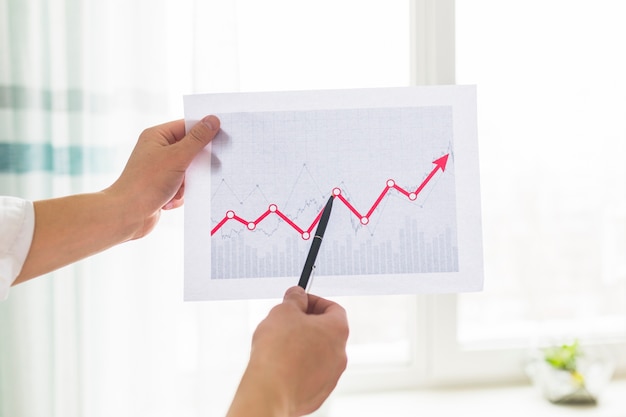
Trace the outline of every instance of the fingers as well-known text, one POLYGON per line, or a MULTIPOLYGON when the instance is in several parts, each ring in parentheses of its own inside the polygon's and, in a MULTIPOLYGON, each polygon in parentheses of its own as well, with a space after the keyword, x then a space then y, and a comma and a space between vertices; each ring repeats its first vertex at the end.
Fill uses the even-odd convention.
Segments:
POLYGON ((181 207, 184 203, 184 198, 185 182, 183 178, 183 181, 175 195, 161 208, 164 210, 170 210, 175 209, 181 207))
POLYGON ((334 328, 337 333, 344 342, 344 346, 349 334, 349 328, 346 310, 340 305, 332 301, 311 294, 307 294, 308 300, 307 314, 316 316, 318 320, 322 320, 328 326, 334 328))
POLYGON ((220 128, 220 120, 215 116, 211 115, 204 118, 193 126, 186 134, 185 131, 185 123, 182 119, 162 124, 150 129, 156 129, 169 145, 173 145, 184 158, 187 164, 216 136, 220 128))
POLYGON ((308 304, 308 298, 307 294, 304 289, 298 286, 293 286, 286 291, 283 299, 283 303, 292 303, 297 306, 297 308, 303 312, 307 312, 308 304))
POLYGON ((345 309, 338 304, 334 302, 312 294, 307 294, 304 289, 299 286, 293 286, 287 290, 284 296, 283 302, 294 303, 299 309, 307 314, 312 314, 317 315, 328 314, 332 316, 337 316, 340 320, 347 321, 345 309))
POLYGON ((149 128, 146 130, 157 129, 166 140, 171 145, 177 142, 185 136, 185 123, 183 119, 173 121, 169 122, 149 128))
POLYGON ((334 302, 312 294, 308 294, 308 305, 307 314, 319 314, 332 313, 337 310, 343 310, 343 308, 338 304, 334 302))
POLYGON ((193 126, 182 140, 179 141, 175 146, 185 149, 185 152, 188 156, 190 160, 214 138, 218 132, 220 127, 220 120, 215 116, 211 115, 205 117, 198 123, 193 126))

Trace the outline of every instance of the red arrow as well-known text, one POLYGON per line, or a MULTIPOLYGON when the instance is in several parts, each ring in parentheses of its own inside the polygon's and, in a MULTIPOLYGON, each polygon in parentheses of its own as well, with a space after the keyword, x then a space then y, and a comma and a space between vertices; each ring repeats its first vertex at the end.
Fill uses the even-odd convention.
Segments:
POLYGON ((449 155, 448 153, 442 157, 435 160, 433 162, 436 166, 416 190, 414 193, 418 195, 421 191, 432 178, 436 173, 440 169, 445 172, 445 169, 449 155))

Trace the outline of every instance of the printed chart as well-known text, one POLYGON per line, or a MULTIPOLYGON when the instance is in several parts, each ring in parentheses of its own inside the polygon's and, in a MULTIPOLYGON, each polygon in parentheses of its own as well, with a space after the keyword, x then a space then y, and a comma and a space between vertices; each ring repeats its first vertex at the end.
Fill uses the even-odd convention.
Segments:
POLYGON ((211 151, 222 160, 221 175, 212 175, 211 215, 212 223, 212 279, 297 276, 300 272, 310 244, 310 238, 325 202, 331 193, 337 198, 329 229, 317 262, 316 275, 433 272, 456 271, 456 224, 454 170, 450 154, 452 147, 452 113, 449 107, 431 108, 390 108, 384 109, 286 112, 240 113, 221 116, 224 131, 232 140, 217 138, 211 151), (241 143, 236 138, 252 138, 241 143))
MULTIPOLYGON (((359 100, 351 100, 339 106, 332 99, 330 107, 311 108, 310 104, 293 106, 294 98, 324 98, 324 92, 280 96, 292 105, 263 109, 216 112, 221 122, 221 131, 211 144, 200 174, 197 162, 187 181, 186 206, 193 205, 189 213, 196 221, 186 221, 186 244, 195 246, 193 253, 203 253, 203 261, 186 262, 186 267, 210 272, 190 274, 201 278, 200 288, 231 286, 237 291, 250 286, 286 288, 283 283, 294 282, 300 274, 324 205, 331 194, 336 200, 315 267, 315 286, 340 288, 350 282, 381 287, 410 278, 412 288, 429 288, 437 275, 446 283, 446 277, 461 272, 459 225, 459 186, 458 158, 454 103, 413 104, 392 101, 388 104, 363 106, 359 100)), ((240 297, 228 291, 226 298, 240 297)), ((264 98, 259 92, 255 99, 264 98)))

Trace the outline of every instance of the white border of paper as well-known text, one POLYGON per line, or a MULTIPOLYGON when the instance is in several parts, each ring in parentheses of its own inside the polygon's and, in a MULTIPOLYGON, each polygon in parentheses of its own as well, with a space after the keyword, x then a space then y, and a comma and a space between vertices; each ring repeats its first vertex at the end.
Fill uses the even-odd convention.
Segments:
MULTIPOLYGON (((315 277, 312 292, 324 296, 426 293, 451 293, 481 291, 483 284, 483 263, 476 110, 476 90, 474 86, 424 86, 375 89, 365 89, 188 95, 184 97, 185 119, 187 131, 206 115, 235 112, 246 112, 424 106, 453 106, 454 153, 457 213, 457 233, 459 257, 459 272, 450 273, 404 274, 397 275, 323 276, 315 277)), ((211 245, 210 202, 205 196, 210 194, 210 144, 192 163, 186 174, 185 207, 185 263, 184 300, 280 298, 288 287, 296 285, 299 277, 210 280, 211 245)))

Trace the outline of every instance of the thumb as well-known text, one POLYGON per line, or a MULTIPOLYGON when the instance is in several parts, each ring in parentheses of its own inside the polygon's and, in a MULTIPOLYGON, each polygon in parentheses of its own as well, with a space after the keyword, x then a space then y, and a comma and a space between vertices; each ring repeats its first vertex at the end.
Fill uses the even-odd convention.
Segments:
POLYGON ((193 126, 180 141, 175 144, 185 154, 190 162, 218 133, 220 128, 220 120, 215 116, 211 115, 204 118, 193 126))
POLYGON ((298 286, 293 286, 286 290, 283 300, 283 303, 291 303, 295 305, 299 309, 303 312, 306 312, 308 309, 308 295, 302 287, 298 286))

